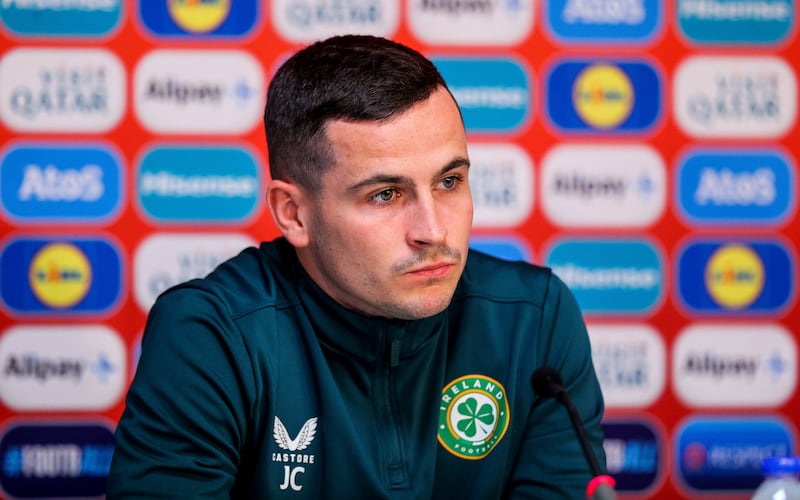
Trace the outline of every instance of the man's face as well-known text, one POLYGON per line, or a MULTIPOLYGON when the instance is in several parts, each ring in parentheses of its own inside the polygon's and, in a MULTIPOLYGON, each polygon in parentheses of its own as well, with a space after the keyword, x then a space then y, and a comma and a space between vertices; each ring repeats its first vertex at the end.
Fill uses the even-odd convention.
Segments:
POLYGON ((323 187, 320 196, 307 196, 309 246, 297 249, 300 260, 317 284, 342 306, 369 316, 408 319, 428 317, 442 311, 449 303, 465 264, 473 213, 472 199, 468 182, 468 160, 464 128, 456 105, 447 91, 441 87, 427 99, 386 123, 334 121, 328 124, 326 132, 336 163, 323 177, 323 187))

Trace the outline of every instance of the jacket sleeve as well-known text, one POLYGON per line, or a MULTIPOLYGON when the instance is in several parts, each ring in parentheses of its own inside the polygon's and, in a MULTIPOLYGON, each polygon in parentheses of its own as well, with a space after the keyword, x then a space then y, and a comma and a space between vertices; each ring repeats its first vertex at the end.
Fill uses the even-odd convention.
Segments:
POLYGON ((107 498, 229 498, 236 476, 242 447, 247 433, 248 410, 251 406, 254 385, 250 360, 236 326, 219 302, 211 294, 196 288, 187 287, 173 290, 161 296, 150 312, 143 337, 140 360, 126 399, 126 408, 116 428, 116 445, 108 481, 107 498))
MULTIPOLYGON (((553 498, 574 499, 585 498, 586 486, 593 476, 565 407, 553 398, 543 399, 536 397, 526 425, 525 434, 506 491, 506 498, 553 498)), ((593 367, 588 334, 577 302, 565 284, 556 276, 552 274, 544 307, 542 325, 535 349, 537 356, 536 363, 531 372, 540 366, 551 366, 560 372, 565 387, 583 422, 600 466, 605 469, 605 456, 602 445, 603 435, 601 424, 604 408, 602 393, 593 367)))

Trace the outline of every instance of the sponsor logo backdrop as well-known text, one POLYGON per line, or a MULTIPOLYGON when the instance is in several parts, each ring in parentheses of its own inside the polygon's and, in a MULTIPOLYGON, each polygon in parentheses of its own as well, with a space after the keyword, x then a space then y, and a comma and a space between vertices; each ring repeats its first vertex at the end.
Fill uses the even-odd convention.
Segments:
POLYGON ((269 175, 261 119, 265 89, 277 65, 294 50, 318 38, 349 31, 391 37, 420 49, 440 68, 462 108, 468 133, 476 211, 473 247, 498 255, 552 266, 570 286, 584 309, 593 345, 593 356, 606 398, 606 450, 623 498, 747 498, 761 479, 758 465, 764 456, 798 452, 800 306, 797 300, 797 259, 800 236, 797 191, 800 127, 798 123, 798 75, 800 71, 797 2, 786 0, 558 0, 264 0, 33 2, 8 0, 0 8, 0 497, 101 497, 113 445, 112 430, 123 409, 125 391, 135 369, 146 313, 161 290, 204 273, 245 246, 277 236, 261 199, 269 175))

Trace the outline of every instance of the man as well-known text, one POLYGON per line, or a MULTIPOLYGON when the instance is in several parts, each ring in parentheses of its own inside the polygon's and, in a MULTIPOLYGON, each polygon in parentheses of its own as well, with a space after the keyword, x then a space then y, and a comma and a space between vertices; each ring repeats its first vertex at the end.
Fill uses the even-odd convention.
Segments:
POLYGON ((268 91, 265 121, 272 178, 266 200, 283 238, 244 251, 205 277, 173 288, 160 297, 148 317, 140 361, 117 432, 117 445, 109 479, 108 498, 182 497, 187 498, 581 498, 591 475, 566 413, 554 400, 537 397, 530 385, 533 372, 543 364, 558 368, 602 461, 602 398, 591 362, 589 342, 577 304, 563 283, 543 267, 501 261, 467 249, 473 209, 468 180, 469 163, 464 126, 458 107, 434 65, 415 51, 385 39, 348 35, 318 42, 295 54, 277 72, 268 91))

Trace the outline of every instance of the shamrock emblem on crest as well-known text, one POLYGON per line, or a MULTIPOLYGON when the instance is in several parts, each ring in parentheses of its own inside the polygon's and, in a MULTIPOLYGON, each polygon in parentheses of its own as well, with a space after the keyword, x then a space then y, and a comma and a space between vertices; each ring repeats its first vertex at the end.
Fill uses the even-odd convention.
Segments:
POLYGON ((475 438, 478 433, 481 435, 479 439, 485 438, 493 429, 495 422, 495 418, 493 406, 488 403, 484 403, 479 406, 476 398, 469 397, 459 404, 457 408, 458 413, 461 417, 456 424, 459 431, 469 438, 475 438))

